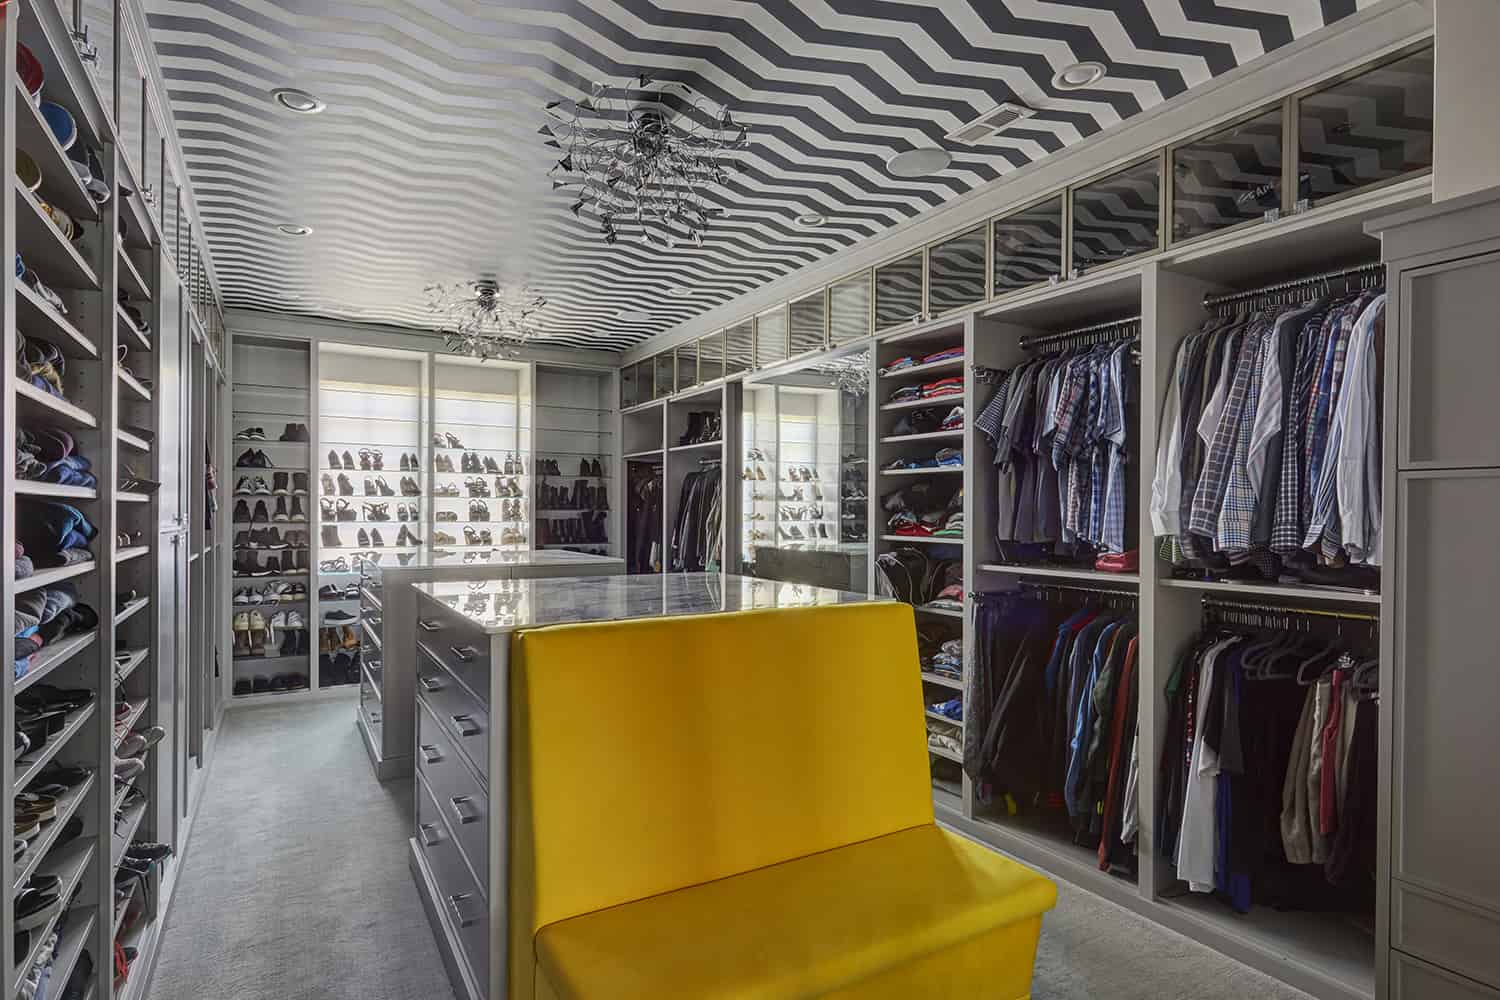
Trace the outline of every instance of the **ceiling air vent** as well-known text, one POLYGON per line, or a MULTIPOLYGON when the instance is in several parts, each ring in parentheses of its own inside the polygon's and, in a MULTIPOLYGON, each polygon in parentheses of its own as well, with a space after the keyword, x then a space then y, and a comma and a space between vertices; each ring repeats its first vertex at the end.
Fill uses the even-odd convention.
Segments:
POLYGON ((1027 106, 1011 102, 1005 102, 968 123, 947 134, 946 139, 959 143, 973 145, 1005 129, 1015 122, 1035 115, 1035 110, 1027 106))

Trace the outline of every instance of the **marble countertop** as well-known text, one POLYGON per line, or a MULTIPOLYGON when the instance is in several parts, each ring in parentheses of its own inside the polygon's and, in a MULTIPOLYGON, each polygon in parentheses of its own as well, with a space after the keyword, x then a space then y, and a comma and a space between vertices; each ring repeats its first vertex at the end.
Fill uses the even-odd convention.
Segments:
POLYGON ((387 554, 379 563, 357 558, 355 565, 356 571, 363 566, 367 572, 382 574, 386 571, 407 571, 472 565, 476 567, 521 566, 550 566, 576 564, 623 563, 620 557, 598 556, 562 549, 535 550, 494 547, 485 549, 435 549, 416 552, 404 564, 398 561, 395 554, 387 554))
POLYGON ((883 600, 869 595, 732 575, 697 573, 510 580, 455 580, 415 584, 417 591, 446 603, 494 635, 529 627, 641 618, 706 614, 764 608, 840 604, 883 600))

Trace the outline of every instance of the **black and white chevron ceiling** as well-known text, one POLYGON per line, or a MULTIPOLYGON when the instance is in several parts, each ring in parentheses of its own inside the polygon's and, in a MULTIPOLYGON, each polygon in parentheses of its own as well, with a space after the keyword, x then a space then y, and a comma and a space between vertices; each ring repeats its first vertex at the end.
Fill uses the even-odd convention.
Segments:
MULTIPOLYGON (((551 300, 543 315, 547 339, 566 346, 621 349, 971 190, 1370 4, 1375 0, 148 0, 150 22, 226 305, 421 327, 432 326, 423 287, 492 275, 507 285, 528 282, 551 300), (642 71, 688 83, 751 127, 742 168, 714 195, 725 210, 700 248, 605 244, 587 213, 575 218, 568 191, 554 192, 546 173, 556 154, 537 133, 547 101, 585 96, 594 80, 621 81, 642 71), (977 145, 956 144, 943 136, 1006 100, 1029 104, 1038 114, 977 145), (954 154, 949 168, 921 180, 897 180, 884 166, 891 154, 939 145, 954 154), (1086 91, 1059 90, 1053 74, 1082 59, 1103 62, 1109 76, 1086 91), (310 92, 328 104, 321 115, 294 116, 271 101, 270 90, 290 86, 310 92), (276 230, 280 222, 312 226, 312 236, 291 239, 276 230), (809 211, 828 218, 821 228, 801 229, 793 219, 809 211)), ((1011 268, 1019 278, 1032 269, 1023 238, 1058 239, 1043 211, 1019 226, 1011 268)))

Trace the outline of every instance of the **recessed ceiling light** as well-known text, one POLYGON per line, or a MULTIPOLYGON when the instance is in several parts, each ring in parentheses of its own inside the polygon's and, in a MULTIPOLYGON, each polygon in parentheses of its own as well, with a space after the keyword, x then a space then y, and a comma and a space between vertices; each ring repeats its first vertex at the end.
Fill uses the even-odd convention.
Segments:
POLYGON ((651 314, 644 310, 619 310, 616 315, 619 320, 629 323, 644 323, 649 322, 651 318, 651 314))
POLYGON ((313 231, 312 227, 304 225, 292 224, 277 224, 276 229, 285 235, 299 237, 310 235, 313 231))
POLYGON ((1059 71, 1052 79, 1053 87, 1062 90, 1075 90, 1087 88, 1103 79, 1107 73, 1107 68, 1103 63, 1091 60, 1078 62, 1059 71))
POLYGON ((672 297, 679 298, 685 298, 692 295, 692 291, 688 286, 672 286, 667 289, 667 294, 672 297))
POLYGON ((326 104, 308 92, 293 88, 277 88, 272 90, 271 94, 276 102, 286 109, 299 114, 315 114, 325 110, 326 104))
POLYGON ((795 225, 801 228, 807 229, 819 227, 825 224, 827 220, 823 214, 815 212, 810 212, 797 215, 794 220, 795 225))
POLYGON ((911 150, 893 155, 888 159, 886 165, 890 175, 901 178, 918 178, 933 174, 946 168, 952 162, 952 155, 943 149, 932 147, 911 150))

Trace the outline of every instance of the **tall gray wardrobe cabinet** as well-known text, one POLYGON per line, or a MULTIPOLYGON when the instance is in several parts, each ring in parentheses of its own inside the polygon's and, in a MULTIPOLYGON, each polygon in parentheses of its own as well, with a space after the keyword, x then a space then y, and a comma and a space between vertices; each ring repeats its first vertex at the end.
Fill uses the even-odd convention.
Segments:
POLYGON ((1395 626, 1384 630, 1382 700, 1390 789, 1383 808, 1381 852, 1388 875, 1378 931, 1391 1000, 1500 1000, 1500 734, 1500 472, 1500 192, 1498 188, 1372 222, 1367 229, 1381 238, 1388 274, 1385 407, 1385 551, 1389 568, 1383 619, 1395 626))

